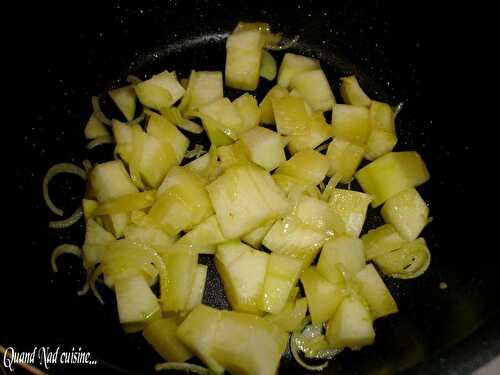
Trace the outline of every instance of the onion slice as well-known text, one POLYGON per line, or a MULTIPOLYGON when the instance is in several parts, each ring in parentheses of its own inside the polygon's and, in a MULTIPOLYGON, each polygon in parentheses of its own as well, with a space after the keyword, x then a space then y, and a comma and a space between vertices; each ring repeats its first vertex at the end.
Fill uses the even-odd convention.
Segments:
POLYGON ((134 75, 128 75, 126 79, 127 81, 133 85, 136 85, 142 82, 142 80, 136 76, 134 75))
POLYGON ((92 96, 92 105, 94 113, 99 120, 103 123, 109 126, 113 125, 112 124, 112 121, 102 112, 99 101, 99 97, 95 96, 92 96))
POLYGON ((191 133, 197 134, 201 134, 203 132, 203 128, 198 124, 190 120, 183 118, 178 108, 174 107, 171 107, 162 109, 161 114, 165 116, 169 121, 173 123, 180 128, 191 133))
POLYGON ((83 215, 83 211, 81 207, 78 207, 72 215, 66 219, 57 221, 50 221, 48 226, 52 229, 63 229, 71 226, 78 222, 83 215))
POLYGON ((145 114, 144 112, 139 115, 139 116, 134 119, 131 120, 125 123, 128 125, 131 125, 135 123, 139 123, 143 121, 145 118, 145 114))
POLYGON ((90 277, 89 284, 90 284, 90 288, 92 291, 94 295, 99 301, 102 305, 104 305, 104 301, 101 295, 97 289, 95 284, 98 279, 98 278, 103 272, 103 268, 101 263, 96 269, 94 269, 90 277))
MULTIPOLYGON (((292 38, 287 40, 286 42, 282 44, 275 43, 267 43, 265 47, 266 49, 276 51, 289 49, 290 48, 297 43, 299 39, 299 35, 297 35, 292 38)), ((280 43, 281 43, 282 39, 281 38, 280 43)))
POLYGON ((210 375, 211 373, 207 368, 200 366, 188 363, 172 362, 168 362, 155 365, 155 371, 170 370, 174 370, 187 372, 200 375, 210 375))
POLYGON ((195 144, 194 148, 190 150, 186 151, 184 157, 188 159, 195 158, 197 159, 198 158, 205 154, 207 152, 204 148, 203 145, 197 144, 195 144))
POLYGON ((87 174, 90 172, 93 167, 91 162, 89 161, 91 160, 85 159, 82 163, 85 170, 87 174))
POLYGON ((292 333, 290 346, 293 358, 296 360, 299 365, 311 371, 321 371, 325 369, 328 365, 328 361, 325 361, 323 364, 314 366, 306 364, 300 357, 299 353, 298 352, 298 347, 297 340, 299 336, 299 332, 296 332, 292 333))
POLYGON ((57 259, 60 255, 65 254, 71 254, 76 256, 80 258, 82 257, 82 252, 81 248, 75 245, 71 244, 64 244, 57 246, 52 253, 51 258, 51 266, 54 273, 57 273, 58 271, 57 263, 57 259))
POLYGON ((51 199, 49 195, 48 186, 53 177, 61 173, 65 173, 74 174, 80 177, 85 180, 87 180, 87 174, 85 170, 72 163, 60 163, 52 166, 48 171, 44 178, 43 183, 43 194, 45 202, 49 208, 52 212, 59 216, 64 216, 64 211, 55 206, 51 199))
POLYGON ((99 137, 94 139, 87 144, 86 148, 89 150, 101 145, 106 144, 114 143, 113 139, 110 135, 106 135, 106 136, 99 137))

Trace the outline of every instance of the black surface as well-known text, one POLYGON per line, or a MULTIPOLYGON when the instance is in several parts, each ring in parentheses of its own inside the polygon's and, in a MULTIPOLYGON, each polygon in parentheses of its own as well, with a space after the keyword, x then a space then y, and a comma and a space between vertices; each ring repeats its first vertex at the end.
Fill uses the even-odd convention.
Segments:
MULTIPOLYGON (((184 76, 192 68, 199 70, 222 69, 224 62, 224 36, 240 20, 269 20, 275 30, 302 37, 293 51, 318 57, 331 81, 344 74, 356 72, 372 97, 395 104, 404 101, 404 109, 398 120, 399 149, 418 150, 427 162, 433 179, 419 190, 430 205, 434 222, 423 232, 434 256, 429 272, 414 281, 387 281, 400 306, 401 313, 376 322, 377 339, 375 345, 358 352, 344 352, 324 372, 330 374, 387 374, 395 372, 465 374, 500 352, 498 259, 495 246, 487 245, 489 233, 478 208, 483 192, 477 178, 481 168, 476 162, 477 149, 471 137, 476 124, 470 123, 464 111, 465 99, 461 94, 464 71, 458 63, 466 42, 458 38, 451 24, 435 23, 444 19, 437 9, 421 3, 396 5, 377 0, 355 4, 343 1, 331 2, 325 5, 309 1, 289 2, 286 8, 271 3, 202 1, 144 1, 139 5, 126 2, 87 3, 29 6, 12 15, 19 20, 13 53, 9 55, 14 67, 5 74, 9 87, 8 136, 13 129, 15 142, 5 142, 9 151, 5 161, 16 169, 8 185, 14 188, 14 194, 6 196, 6 239, 2 264, 3 290, 1 308, 5 316, 0 322, 0 344, 30 351, 36 346, 81 347, 100 359, 99 366, 50 368, 54 374, 112 373, 107 364, 126 369, 131 373, 152 373, 152 365, 160 359, 137 335, 124 335, 118 323, 112 295, 108 293, 107 305, 102 307, 90 296, 80 298, 74 293, 84 281, 80 263, 70 257, 61 262, 61 272, 55 276, 50 272, 49 257, 52 249, 61 242, 83 243, 83 225, 67 231, 55 232, 47 229, 47 221, 54 218, 42 202, 41 181, 48 167, 57 162, 80 162, 87 157, 94 161, 104 159, 106 151, 96 153, 84 151, 83 127, 91 110, 90 97, 122 83, 128 73, 143 77, 165 69, 174 69, 184 76), (441 280, 448 284, 448 290, 439 290, 441 280)), ((84 187, 76 180, 60 178, 61 193, 54 195, 56 203, 72 211, 84 187)), ((288 358, 282 365, 281 374, 306 373, 288 358)), ((208 303, 222 306, 220 283, 218 293, 205 296, 208 303)), ((262 84, 256 96, 261 96, 270 85, 262 84)), ((452 10, 447 10, 447 21, 453 18, 452 10)))

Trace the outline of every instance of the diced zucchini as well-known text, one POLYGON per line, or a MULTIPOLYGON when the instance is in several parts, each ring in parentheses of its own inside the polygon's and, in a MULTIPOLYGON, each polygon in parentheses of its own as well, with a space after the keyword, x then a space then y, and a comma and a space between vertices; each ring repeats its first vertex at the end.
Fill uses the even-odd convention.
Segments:
POLYGON ((213 349, 214 357, 226 368, 229 373, 237 375, 244 375, 248 374, 257 375, 276 375, 281 357, 286 347, 288 335, 280 330, 272 324, 262 318, 253 315, 229 311, 221 311, 222 317, 218 324, 215 336, 215 341, 213 349))
POLYGON ((287 146, 292 155, 300 151, 308 149, 313 149, 330 138, 332 134, 332 128, 326 121, 322 113, 320 112, 314 112, 308 123, 308 130, 307 134, 301 135, 291 135, 287 146))
POLYGON ((245 93, 233 101, 233 103, 236 107, 242 121, 241 131, 245 131, 254 127, 258 126, 260 121, 260 112, 256 98, 248 93, 245 93))
MULTIPOLYGON (((139 191, 137 187, 133 184, 122 162, 117 160, 100 164, 96 164, 90 175, 90 180, 98 201, 101 202, 139 191)), ((105 220, 108 229, 117 237, 121 236, 129 220, 129 215, 125 213, 110 215, 108 220, 105 220)))
POLYGON ((84 199, 86 198, 82 199, 82 207, 84 215, 84 217, 86 221, 90 219, 94 214, 94 213, 98 206, 99 205, 97 201, 92 199, 84 199))
POLYGON ((117 120, 113 119, 112 122, 112 128, 113 134, 116 144, 116 150, 115 150, 126 163, 129 164, 131 159, 133 148, 133 135, 132 126, 127 125, 117 120))
POLYGON ((342 104, 337 104, 333 107, 332 114, 332 126, 333 136, 345 139, 351 142, 365 145, 369 138, 370 132, 369 110, 365 107, 342 104))
POLYGON ((358 171, 355 176, 364 191, 373 196, 372 206, 377 207, 393 196, 403 191, 420 185, 427 181, 430 177, 429 173, 424 162, 418 153, 414 151, 407 151, 403 152, 391 152, 377 159, 358 171))
POLYGON ((283 135, 304 135, 308 134, 308 126, 311 116, 306 107, 306 104, 303 98, 287 95, 289 96, 273 97, 271 100, 274 117, 278 132, 283 135))
POLYGON ((84 130, 84 134, 86 139, 94 139, 99 137, 108 136, 109 134, 108 130, 107 130, 105 125, 98 119, 94 113, 90 116, 90 117, 86 125, 84 130))
POLYGON ((121 196, 117 198, 111 199, 101 203, 97 208, 94 213, 97 216, 107 215, 119 213, 145 209, 151 206, 154 202, 156 198, 156 190, 147 190, 149 191, 137 192, 121 196))
POLYGON ((362 347, 373 343, 375 338, 375 333, 373 326, 372 318, 368 307, 361 297, 353 293, 343 300, 333 318, 329 321, 326 333, 326 337, 331 347, 340 349, 347 347, 353 350, 358 350, 362 347))
POLYGON ((224 285, 224 289, 232 308, 237 311, 260 313, 257 304, 263 289, 269 257, 267 253, 256 250, 238 241, 232 241, 218 245, 215 259, 215 263, 224 285))
POLYGON ((288 256, 275 253, 270 253, 267 271, 265 274, 265 280, 258 305, 261 310, 275 314, 279 313, 285 306, 292 290, 296 285, 303 267, 303 261, 288 256))
POLYGON ((315 230, 308 228, 295 218, 288 217, 276 221, 263 239, 263 245, 275 253, 284 255, 288 255, 298 259, 303 260, 304 267, 310 264, 315 258, 326 239, 326 235, 315 230))
POLYGON ((316 186, 311 183, 283 174, 278 174, 274 173, 272 177, 275 182, 286 195, 291 198, 294 197, 299 197, 303 194, 316 198, 320 198, 321 194, 316 186))
POLYGON ((278 174, 284 174, 305 182, 309 184, 316 185, 323 181, 329 169, 329 162, 326 156, 314 150, 305 150, 297 153, 288 160, 281 164, 275 173, 278 174))
POLYGON ((254 248, 259 249, 266 234, 268 233, 272 226, 274 222, 274 220, 272 220, 262 226, 257 228, 246 234, 241 237, 241 240, 254 248))
POLYGON ((185 309, 188 312, 194 309, 198 305, 202 304, 203 296, 205 288, 206 281, 208 269, 208 266, 200 264, 198 264, 196 268, 192 286, 191 290, 185 309))
POLYGON ((263 34, 258 30, 248 30, 233 33, 228 38, 226 42, 225 82, 228 87, 250 91, 256 89, 258 85, 262 53, 261 53, 264 42, 263 34))
POLYGON ((285 154, 280 135, 273 131, 263 127, 255 127, 245 132, 240 136, 243 143, 246 147, 252 161, 261 166, 268 171, 271 171, 278 167, 280 164, 286 160, 285 154))
POLYGON ((152 247, 156 250, 160 252, 167 250, 174 242, 174 238, 170 236, 159 228, 145 226, 141 226, 136 224, 129 224, 124 230, 124 235, 126 239, 130 241, 142 243, 148 245, 152 247))
POLYGON ((413 241, 408 242, 399 249, 375 257, 373 260, 383 273, 394 278, 409 279, 418 277, 426 271, 430 264, 431 259, 431 255, 424 239, 423 238, 419 238, 413 241))
POLYGON ((189 230, 199 223, 213 214, 212 206, 202 180, 195 174, 185 167, 180 167, 176 166, 170 170, 157 192, 158 198, 149 213, 149 217, 164 228, 170 236, 174 236, 183 230, 189 230))
POLYGON ((184 362, 192 357, 193 355, 188 349, 177 337, 176 333, 178 326, 178 319, 175 317, 159 319, 147 324, 143 331, 143 335, 146 340, 155 350, 158 353, 167 361, 178 362, 184 362))
POLYGON ((335 284, 331 283, 320 274, 315 266, 311 266, 304 271, 300 279, 302 283, 308 303, 309 310, 313 324, 320 324, 329 320, 334 314, 345 296, 345 292, 343 291, 342 284, 335 284))
POLYGON ((371 130, 369 138, 368 138, 365 156, 367 160, 373 160, 393 150, 397 142, 397 137, 395 127, 394 113, 392 109, 388 104, 375 101, 372 101, 370 108, 370 124, 371 130))
POLYGON ((190 297, 197 269, 198 255, 186 247, 175 247, 167 251, 160 254, 165 263, 166 269, 166 279, 160 279, 161 295, 161 301, 162 309, 165 313, 170 311, 177 312, 185 310, 190 297))
POLYGON ((212 203, 223 234, 228 239, 236 238, 283 214, 289 209, 289 205, 284 195, 268 173, 254 166, 241 164, 231 167, 214 181, 206 187, 212 203))
POLYGON ((225 170, 236 164, 243 163, 247 163, 250 161, 250 157, 246 148, 242 141, 239 140, 231 144, 223 146, 217 148, 217 154, 220 160, 223 170, 225 170))
POLYGON ((334 138, 332 142, 328 145, 327 155, 330 165, 328 175, 332 176, 337 173, 341 175, 340 181, 343 183, 347 183, 351 182, 356 171, 362 159, 365 152, 365 147, 348 141, 341 138, 334 138))
POLYGON ((375 229, 370 230, 364 235, 361 238, 364 244, 365 255, 367 260, 368 261, 379 255, 382 255, 398 249, 402 247, 404 243, 404 241, 400 234, 398 233, 393 225, 389 224, 385 224, 375 229))
POLYGON ((138 98, 144 106, 160 111, 165 108, 171 106, 184 95, 185 90, 178 81, 175 72, 164 71, 162 73, 155 75, 150 79, 137 84, 134 88, 138 98))
POLYGON ((355 279, 360 284, 360 294, 364 297, 368 304, 374 320, 375 319, 398 312, 398 307, 393 297, 375 268, 372 264, 368 264, 360 271, 356 274, 355 279))
POLYGON ((200 115, 204 126, 208 131, 207 127, 213 127, 232 139, 234 140, 238 138, 239 133, 243 131, 243 123, 238 111, 236 105, 226 98, 222 98, 205 105, 199 108, 200 115))
POLYGON ((115 237, 111 233, 106 230, 93 219, 86 220, 86 226, 85 239, 83 247, 83 252, 84 264, 89 268, 101 262, 103 254, 106 250, 106 245, 116 240, 115 237))
POLYGON ((262 57, 260 69, 260 77, 265 78, 266 80, 273 81, 277 74, 277 65, 276 61, 272 55, 266 50, 262 49, 262 57))
POLYGON ((283 59, 279 69, 277 82, 281 87, 288 88, 289 85, 292 78, 302 72, 307 71, 315 70, 320 68, 320 64, 318 60, 313 58, 303 56, 290 53, 286 53, 283 59))
POLYGON ((187 164, 185 166, 200 177, 204 181, 207 183, 213 180, 222 172, 222 168, 218 160, 217 153, 217 147, 214 145, 212 145, 209 151, 203 155, 193 160, 187 164))
POLYGON ((195 252, 199 254, 215 254, 215 246, 228 240, 223 235, 215 215, 212 215, 197 225, 178 240, 177 244, 186 245, 190 247, 195 252))
POLYGON ((341 78, 341 82, 340 93, 344 102, 351 105, 369 107, 372 101, 366 94, 360 86, 358 81, 355 75, 350 76, 341 78))
POLYGON ((129 121, 133 120, 135 115, 136 107, 136 97, 135 92, 133 86, 125 86, 127 87, 118 88, 107 92, 120 111, 125 117, 129 121))
POLYGON ((217 100, 223 98, 223 79, 222 72, 218 71, 192 71, 189 79, 189 83, 184 97, 179 107, 182 113, 189 117, 200 107, 217 100))
POLYGON ((350 279, 354 277, 365 265, 365 257, 363 247, 363 243, 360 239, 343 236, 331 239, 324 244, 317 266, 318 272, 324 277, 331 282, 341 282, 343 278, 350 279), (337 271, 341 269, 343 271, 340 278, 337 271), (341 267, 336 267, 339 263, 341 267))
POLYGON ((157 297, 154 294, 143 276, 138 275, 128 278, 117 280, 115 285, 115 289, 119 319, 121 324, 141 322, 152 320, 161 316, 160 307, 157 297))
POLYGON ((295 210, 295 215, 308 227, 331 236, 334 232, 340 232, 344 227, 342 219, 336 212, 332 210, 328 203, 318 198, 302 195, 297 203, 295 210))
POLYGON ((265 124, 269 124, 270 125, 275 124, 275 120, 272 102, 273 99, 288 96, 288 91, 280 86, 275 86, 271 88, 259 105, 260 115, 260 121, 265 124))
POLYGON ((392 224, 405 240, 410 241, 415 240, 419 235, 427 223, 428 221, 429 208, 416 189, 410 188, 388 199, 382 208, 381 212, 382 216, 386 222, 392 224))
POLYGON ((332 208, 342 219, 345 225, 345 234, 352 237, 356 238, 360 235, 366 216, 367 209, 372 199, 371 195, 355 191, 343 189, 339 189, 335 188, 332 192, 329 203, 332 208))
POLYGON ((164 117, 155 113, 151 112, 147 125, 147 133, 157 139, 165 147, 165 151, 170 153, 173 148, 177 160, 177 164, 181 163, 185 153, 189 146, 189 139, 174 125, 164 117))
POLYGON ((107 244, 105 251, 101 253, 101 261, 104 277, 104 282, 109 288, 113 288, 118 280, 130 278, 134 276, 140 275, 145 277, 149 285, 153 285, 157 281, 158 270, 153 266, 154 256, 150 250, 142 244, 124 239, 116 240, 107 244))
POLYGON ((288 301, 282 311, 276 314, 269 314, 264 317, 264 319, 278 326, 282 330, 288 332, 292 332, 301 328, 304 322, 306 316, 308 304, 306 298, 299 298, 301 299, 288 301))
POLYGON ((221 319, 221 311, 204 305, 197 305, 191 312, 183 322, 179 326, 177 330, 177 337, 211 369, 215 374, 220 375, 224 374, 224 369, 220 363, 214 358, 213 353, 216 331, 221 319))
POLYGON ((306 101, 310 105, 314 111, 319 111, 323 112, 331 110, 333 105, 335 104, 335 99, 329 83, 322 69, 316 69, 302 72, 293 76, 290 82, 290 86, 292 89, 297 90, 306 101))

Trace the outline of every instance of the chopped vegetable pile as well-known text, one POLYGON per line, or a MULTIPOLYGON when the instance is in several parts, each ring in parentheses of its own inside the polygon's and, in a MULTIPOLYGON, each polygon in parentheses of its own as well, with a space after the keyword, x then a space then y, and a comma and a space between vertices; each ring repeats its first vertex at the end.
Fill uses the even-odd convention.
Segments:
POLYGON ((115 143, 114 159, 97 165, 85 160, 84 168, 64 163, 51 167, 44 181, 44 195, 50 210, 60 217, 64 214, 49 198, 49 181, 59 173, 74 173, 88 183, 82 206, 66 220, 50 222, 50 228, 65 228, 85 216, 86 234, 83 246, 63 244, 52 253, 52 268, 57 272, 57 256, 67 253, 82 257, 89 280, 79 294, 92 291, 103 304, 98 279, 115 292, 119 320, 126 332, 139 332, 167 363, 156 365, 156 370, 175 369, 196 373, 274 375, 288 344, 297 363, 311 370, 321 370, 343 349, 357 350, 375 341, 374 320, 398 312, 398 306, 379 273, 398 279, 412 279, 424 273, 430 264, 430 251, 420 234, 428 222, 429 208, 415 188, 430 179, 422 157, 415 151, 392 152, 397 142, 394 110, 390 105, 369 98, 353 75, 341 79, 340 92, 343 104, 338 103, 318 59, 286 52, 279 68, 270 50, 289 48, 298 38, 286 41, 263 23, 239 23, 227 40, 225 71, 192 71, 188 78, 181 79, 168 70, 143 81, 130 75, 130 85, 107 92, 124 117, 109 119, 100 108, 99 97, 92 98, 93 110, 84 131, 90 149, 106 143, 115 143), (218 310, 203 304, 208 266, 197 263, 199 254, 212 254, 232 311, 218 310), (260 77, 277 83, 260 102, 248 91, 232 101, 224 96, 224 86, 247 91, 256 90, 260 77), (361 235, 369 206, 380 207, 385 224, 361 235), (206 133, 211 148, 192 143, 186 133, 206 133), (185 362, 196 356, 207 368, 185 362), (363 191, 347 188, 355 178, 363 191), (307 364, 308 359, 324 360, 320 365, 307 364), (159 282, 159 296, 151 288, 159 282), (363 158, 370 161, 360 169, 363 158))

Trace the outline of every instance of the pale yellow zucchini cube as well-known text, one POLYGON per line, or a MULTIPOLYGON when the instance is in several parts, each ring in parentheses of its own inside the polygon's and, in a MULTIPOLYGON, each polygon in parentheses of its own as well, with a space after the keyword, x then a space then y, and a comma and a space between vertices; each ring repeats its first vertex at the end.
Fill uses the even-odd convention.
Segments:
POLYGON ((410 187, 410 189, 403 191, 388 199, 382 208, 381 212, 382 216, 386 222, 392 224, 406 241, 410 241, 414 240, 418 237, 428 221, 429 208, 416 189, 410 187))
POLYGON ((281 87, 288 88, 293 77, 297 75, 302 72, 306 71, 315 70, 320 68, 320 64, 318 60, 313 58, 299 55, 291 53, 286 53, 283 59, 279 69, 277 82, 281 87))
POLYGON ((311 116, 307 109, 306 104, 303 98, 289 95, 287 96, 279 97, 275 97, 271 99, 275 122, 278 132, 283 135, 305 135, 309 133, 309 124, 311 116))
POLYGON ((326 156, 314 150, 305 150, 297 153, 288 160, 281 164, 275 173, 278 174, 283 174, 297 179, 309 184, 316 185, 323 181, 329 169, 330 164, 326 156))
POLYGON ((233 101, 233 103, 236 107, 239 114, 242 120, 241 132, 250 129, 259 125, 260 119, 260 112, 256 98, 248 93, 245 93, 233 101))
POLYGON ((161 253, 161 256, 164 261, 166 268, 166 272, 165 279, 160 279, 161 299, 162 310, 165 312, 177 312, 185 310, 190 297, 196 272, 197 272, 198 258, 197 254, 187 247, 180 246, 161 253))
POLYGON ((162 73, 155 75, 150 79, 137 84, 134 88, 137 96, 141 103, 147 107, 149 107, 159 111, 164 108, 172 106, 176 102, 184 95, 185 90, 177 79, 175 72, 164 71, 162 73))
POLYGON ((269 91, 259 105, 260 115, 260 120, 263 124, 267 124, 271 125, 275 124, 275 120, 272 102, 273 99, 288 96, 288 91, 284 88, 277 85, 270 89, 269 91))
POLYGON ((394 113, 392 109, 388 104, 375 101, 372 101, 369 110, 371 132, 367 142, 365 157, 369 160, 373 160, 391 151, 395 146, 397 142, 394 113))
POLYGON ((267 223, 255 229, 248 233, 247 233, 241 237, 241 240, 254 248, 259 249, 266 234, 268 233, 272 226, 275 220, 272 220, 267 223))
POLYGON ((223 97, 223 76, 221 71, 192 71, 190 77, 186 93, 179 107, 182 113, 189 117, 200 107, 223 97))
POLYGON ((148 134, 159 140, 164 147, 166 152, 171 152, 172 148, 175 153, 177 164, 181 163, 189 146, 189 139, 174 125, 164 117, 155 113, 151 112, 148 121, 146 129, 148 134))
POLYGON ((332 115, 332 126, 333 136, 345 139, 351 142, 365 145, 368 140, 371 130, 369 118, 369 110, 365 107, 342 104, 337 104, 333 106, 332 115))
POLYGON ((108 136, 109 136, 109 133, 105 126, 97 117, 93 112, 86 125, 84 130, 84 134, 86 139, 94 139, 99 137, 108 136))
POLYGON ((355 191, 343 189, 339 189, 335 188, 332 192, 329 203, 332 208, 342 219, 345 225, 345 234, 355 238, 359 237, 365 221, 367 209, 372 199, 371 195, 355 191))
POLYGON ((407 189, 421 185, 428 180, 430 176, 426 166, 420 155, 414 151, 407 151, 403 152, 391 152, 382 156, 361 169, 354 175, 365 192, 373 196, 372 206, 377 207, 393 196, 407 189))
POLYGON ((146 340, 166 361, 179 362, 184 362, 194 356, 188 349, 177 337, 176 333, 178 326, 178 320, 175 316, 170 318, 165 318, 156 320, 147 324, 143 331, 143 335, 146 340))
POLYGON ((133 86, 125 86, 127 87, 118 88, 107 92, 120 111, 125 117, 129 121, 133 120, 135 115, 136 107, 136 98, 135 91, 133 86))
POLYGON ((228 98, 221 98, 204 105, 199 108, 200 115, 204 126, 212 126, 234 140, 237 139, 240 133, 245 130, 243 127, 243 123, 237 108, 235 104, 231 102, 228 98))
POLYGON ((106 230, 93 219, 86 220, 86 226, 85 239, 82 250, 83 250, 83 254, 84 264, 89 268, 101 262, 103 254, 106 250, 106 245, 116 240, 115 236, 106 230))
POLYGON ((365 266, 365 257, 363 247, 363 243, 360 239, 344 236, 332 238, 324 244, 317 266, 318 272, 325 278, 334 283, 342 281, 338 276, 337 270, 341 269, 343 271, 342 278, 351 279, 365 266), (339 263, 342 267, 338 267, 339 263))
POLYGON ((236 238, 255 229, 269 221, 282 215, 289 209, 289 204, 284 195, 268 173, 254 166, 241 164, 229 168, 206 188, 213 206, 223 234, 228 239, 236 238))
POLYGON ((300 279, 302 283, 308 303, 309 310, 313 324, 320 324, 327 321, 332 317, 342 301, 345 297, 345 293, 341 284, 335 284, 331 283, 320 274, 315 266, 311 266, 303 272, 300 279))
POLYGON ((323 112, 331 110, 335 102, 335 98, 329 83, 322 69, 315 69, 317 70, 304 71, 293 76, 290 82, 291 89, 298 91, 314 111, 319 111, 323 112))
POLYGON ((285 154, 280 135, 272 130, 262 127, 255 127, 241 134, 240 137, 247 150, 251 160, 258 165, 259 165, 268 171, 271 171, 275 169, 286 160, 285 154))
POLYGON ((118 280, 115 285, 115 291, 119 318, 121 324, 142 322, 155 319, 161 316, 159 301, 150 288, 144 276, 137 275, 132 277, 118 280))
POLYGON ((258 305, 261 310, 275 314, 279 313, 285 306, 292 290, 296 285, 303 267, 303 263, 301 260, 288 256, 275 253, 271 253, 269 257, 268 265, 264 283, 258 305))
POLYGON ((269 257, 267 253, 252 248, 238 241, 232 241, 218 245, 215 258, 215 263, 218 271, 221 277, 226 295, 233 309, 237 311, 248 312, 259 314, 258 302, 263 290, 266 273, 269 257))
POLYGON ((264 317, 264 319, 279 327, 282 330, 286 332, 292 332, 299 329, 303 326, 306 316, 308 306, 307 303, 306 297, 295 300, 288 301, 283 310, 276 314, 269 314, 264 317))
POLYGON ((330 138, 332 134, 332 127, 326 123, 324 116, 321 112, 315 112, 311 117, 308 126, 307 134, 301 135, 293 135, 289 137, 289 141, 287 145, 288 149, 292 155, 300 151, 308 149, 313 149, 315 148, 330 138))
POLYGON ((193 251, 199 254, 214 254, 217 245, 228 240, 223 235, 215 215, 212 215, 200 223, 188 232, 177 241, 178 244, 189 246, 193 251))
POLYGON ((372 101, 366 94, 360 86, 358 81, 355 75, 350 76, 341 78, 341 82, 340 93, 344 102, 351 105, 369 107, 372 101))
POLYGON ((222 169, 225 170, 236 164, 242 163, 246 163, 250 162, 250 156, 247 149, 241 140, 239 140, 231 144, 223 146, 217 148, 217 154, 221 164, 222 169))
POLYGON ((373 328, 373 320, 369 308, 366 303, 360 296, 353 293, 344 299, 338 308, 333 318, 328 323, 326 334, 326 338, 332 348, 336 348, 341 349, 347 347, 353 350, 358 350, 367 345, 371 345, 374 341, 375 337, 375 332, 373 328))
POLYGON ((379 255, 382 255, 398 249, 402 247, 405 241, 392 224, 385 224, 375 229, 369 230, 368 233, 364 234, 361 238, 364 244, 365 255, 367 260, 368 261, 379 255))
POLYGON ((226 42, 225 82, 228 87, 250 91, 256 89, 259 81, 261 60, 262 56, 262 49, 264 42, 263 32, 257 30, 249 30, 232 33, 228 38, 226 42))
POLYGON ((225 370, 219 362, 215 359, 213 354, 215 341, 216 332, 221 319, 221 311, 204 305, 197 305, 191 312, 183 322, 179 326, 177 330, 177 336, 184 345, 185 345, 203 361, 211 371, 218 375, 222 375, 225 370))
POLYGON ((198 264, 196 268, 192 286, 191 290, 185 309, 188 312, 193 310, 198 305, 202 304, 203 296, 205 288, 208 269, 208 266, 200 264, 198 264))
POLYGON ((356 274, 355 279, 360 287, 360 294, 364 297, 368 304, 374 320, 375 319, 398 312, 398 307, 393 297, 375 268, 372 264, 368 264, 360 271, 356 274))
POLYGON ((126 239, 130 241, 142 243, 152 247, 156 250, 160 252, 165 250, 169 248, 175 241, 174 237, 170 236, 162 230, 158 228, 151 226, 142 226, 135 224, 129 224, 124 230, 124 235, 126 239))
POLYGON ((340 138, 334 138, 332 142, 328 145, 327 155, 330 165, 328 175, 332 176, 338 173, 341 176, 340 181, 343 183, 347 183, 351 182, 356 171, 362 159, 365 152, 365 147, 340 138))

